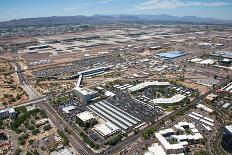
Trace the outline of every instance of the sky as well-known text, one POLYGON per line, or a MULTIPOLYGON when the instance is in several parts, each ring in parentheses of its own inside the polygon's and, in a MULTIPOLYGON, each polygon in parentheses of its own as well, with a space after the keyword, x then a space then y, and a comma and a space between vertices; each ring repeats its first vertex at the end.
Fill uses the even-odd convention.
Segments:
POLYGON ((89 16, 97 14, 111 15, 122 14, 147 14, 152 15, 167 14, 177 16, 189 16, 208 17, 212 17, 220 19, 228 20, 232 20, 232 0, 0 0, 0 21, 5 21, 14 19, 25 18, 38 17, 61 16, 67 16, 84 15, 89 16))

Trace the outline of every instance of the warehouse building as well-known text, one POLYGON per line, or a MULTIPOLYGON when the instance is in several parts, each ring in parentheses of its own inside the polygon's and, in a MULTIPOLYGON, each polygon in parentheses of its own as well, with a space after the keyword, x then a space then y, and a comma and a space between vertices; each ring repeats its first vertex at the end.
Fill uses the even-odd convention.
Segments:
POLYGON ((157 56, 158 56, 165 59, 172 59, 184 56, 186 55, 186 53, 181 51, 171 51, 169 52, 165 52, 157 54, 157 56))

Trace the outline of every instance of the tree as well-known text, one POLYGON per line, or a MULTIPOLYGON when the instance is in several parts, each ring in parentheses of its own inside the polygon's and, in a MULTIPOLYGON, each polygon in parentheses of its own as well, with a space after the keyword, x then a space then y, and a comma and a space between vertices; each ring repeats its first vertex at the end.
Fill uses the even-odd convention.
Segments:
POLYGON ((51 125, 49 123, 47 126, 46 124, 43 128, 44 131, 47 131, 51 129, 51 125))
POLYGON ((28 141, 29 145, 33 144, 34 140, 32 139, 31 139, 28 141))
POLYGON ((17 150, 16 148, 15 155, 21 155, 19 154, 23 151, 19 148, 17 150))
POLYGON ((204 150, 202 150, 195 152, 194 155, 210 155, 210 153, 204 150))

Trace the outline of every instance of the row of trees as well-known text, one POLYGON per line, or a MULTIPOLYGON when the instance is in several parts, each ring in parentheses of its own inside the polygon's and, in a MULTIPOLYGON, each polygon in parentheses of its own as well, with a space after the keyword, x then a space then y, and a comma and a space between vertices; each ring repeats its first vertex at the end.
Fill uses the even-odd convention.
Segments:
POLYGON ((80 135, 83 141, 91 147, 91 148, 98 149, 100 146, 92 141, 84 132, 81 132, 80 135))

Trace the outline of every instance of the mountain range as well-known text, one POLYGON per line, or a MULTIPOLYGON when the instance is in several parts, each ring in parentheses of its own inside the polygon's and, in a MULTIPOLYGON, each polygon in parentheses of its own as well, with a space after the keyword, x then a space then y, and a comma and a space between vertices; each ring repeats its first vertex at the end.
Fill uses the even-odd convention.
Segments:
POLYGON ((0 27, 4 27, 25 26, 47 26, 51 25, 68 24, 87 24, 104 22, 104 23, 125 22, 154 22, 181 23, 189 23, 216 24, 232 24, 232 21, 213 18, 204 18, 193 16, 182 16, 184 17, 173 16, 165 14, 160 14, 162 15, 101 15, 85 16, 81 15, 73 16, 56 16, 48 17, 28 18, 18 19, 2 22, 0 22, 0 27))

